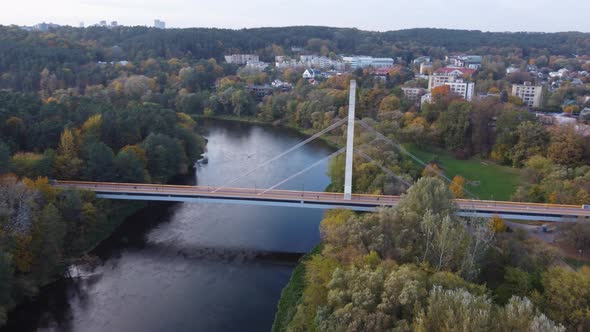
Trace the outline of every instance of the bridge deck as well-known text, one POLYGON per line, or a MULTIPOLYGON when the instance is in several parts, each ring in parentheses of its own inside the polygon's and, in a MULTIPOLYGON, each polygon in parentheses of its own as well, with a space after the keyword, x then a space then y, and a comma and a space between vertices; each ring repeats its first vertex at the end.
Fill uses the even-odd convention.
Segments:
MULTIPOLYGON (((270 190, 243 188, 227 188, 204 186, 194 186, 118 183, 87 182, 73 181, 55 181, 54 186, 61 188, 71 188, 96 192, 98 197, 116 199, 183 201, 196 201, 226 203, 243 203, 283 206, 294 206, 324 208, 336 208, 341 207, 357 210, 368 211, 385 206, 396 206, 400 200, 400 196, 353 194, 350 200, 345 200, 343 194, 335 193, 283 190, 270 190)), ((456 202, 463 215, 474 214, 485 217, 497 214, 507 218, 533 220, 562 221, 574 221, 580 218, 590 218, 590 209, 583 209, 582 206, 568 205, 476 200, 457 199, 456 202)))

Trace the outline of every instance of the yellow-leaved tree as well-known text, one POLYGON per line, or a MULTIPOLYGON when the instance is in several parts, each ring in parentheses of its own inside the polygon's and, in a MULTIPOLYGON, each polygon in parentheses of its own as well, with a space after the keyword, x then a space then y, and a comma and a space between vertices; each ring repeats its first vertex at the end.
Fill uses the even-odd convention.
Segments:
POLYGON ((464 198, 464 190, 463 190, 465 183, 465 178, 459 175, 456 175, 453 179, 451 185, 450 184, 450 189, 453 194, 454 198, 464 198))

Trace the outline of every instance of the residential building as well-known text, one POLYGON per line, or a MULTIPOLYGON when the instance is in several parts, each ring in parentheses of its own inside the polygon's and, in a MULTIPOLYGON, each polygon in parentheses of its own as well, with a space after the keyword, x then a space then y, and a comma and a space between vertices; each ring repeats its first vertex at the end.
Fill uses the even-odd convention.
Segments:
POLYGON ((269 64, 264 62, 258 61, 247 61, 245 68, 250 69, 256 71, 264 71, 269 65, 269 64))
POLYGON ((416 101, 420 99, 426 92, 426 90, 422 88, 418 88, 402 87, 402 90, 406 98, 411 101, 416 101))
POLYGON ((450 88, 451 93, 452 93, 459 96, 468 101, 472 101, 475 90, 475 83, 465 82, 462 80, 456 80, 458 81, 445 83, 445 85, 449 86, 450 88))
POLYGON ((506 74, 510 74, 517 73, 521 70, 520 69, 513 66, 509 66, 511 67, 506 68, 506 74))
POLYGON ((288 91, 292 89, 292 84, 285 82, 282 81, 277 79, 278 80, 274 80, 271 84, 273 88, 278 89, 284 92, 288 91))
POLYGON ((423 75, 428 75, 432 73, 433 68, 433 64, 429 62, 424 62, 420 64, 420 74, 423 75))
MULTIPOLYGON (((451 82, 447 82, 441 85, 449 86, 450 92, 468 101, 473 100, 475 89, 475 83, 469 82, 465 82, 462 80, 458 80, 451 82)), ((432 102, 432 93, 425 93, 421 98, 421 105, 432 102)))
POLYGON ((515 84, 512 88, 512 95, 518 97, 523 100, 524 104, 530 107, 537 108, 541 106, 542 100, 543 86, 535 86, 530 82, 526 82, 521 85, 515 84))
POLYGON ((165 22, 158 19, 157 19, 155 20, 154 21, 154 27, 160 29, 164 29, 166 28, 166 24, 165 22))
POLYGON ((428 103, 432 103, 432 95, 431 93, 427 93, 423 95, 420 100, 421 100, 421 106, 423 106, 428 103))
POLYGON ((569 70, 565 68, 563 68, 555 72, 550 72, 549 75, 550 78, 560 78, 560 79, 568 76, 569 74, 569 70))
POLYGON ((298 62, 298 61, 287 56, 275 56, 275 67, 278 69, 285 69, 289 68, 294 69, 305 67, 302 63, 298 62))
POLYGON ((265 84, 263 85, 248 85, 246 88, 253 96, 260 100, 264 98, 264 97, 268 95, 272 95, 273 91, 273 87, 271 85, 265 84))
POLYGON ((423 63, 431 63, 432 61, 431 57, 427 56, 422 56, 413 60, 414 65, 419 65, 423 63))
POLYGON ((352 56, 350 57, 343 57, 343 60, 350 69, 353 70, 360 68, 365 68, 369 67, 378 68, 389 68, 393 66, 394 62, 394 58, 375 58, 368 56, 352 56))
POLYGON ((231 54, 233 55, 228 55, 224 56, 226 62, 232 64, 242 65, 246 65, 249 62, 259 62, 259 57, 258 55, 248 54, 231 54))
POLYGON ((452 83, 465 78, 469 78, 475 73, 474 69, 463 68, 451 67, 444 67, 446 68, 441 68, 433 72, 433 73, 429 78, 429 83, 428 90, 430 91, 434 88, 438 86, 444 85, 447 83, 452 83))
POLYGON ((477 70, 477 69, 481 68, 482 58, 481 56, 475 55, 464 55, 460 56, 455 56, 447 57, 447 61, 449 61, 453 66, 466 68, 473 69, 477 70))
POLYGON ((310 68, 311 69, 306 69, 302 76, 305 79, 316 79, 322 77, 322 72, 316 69, 310 68))
POLYGON ((300 58, 301 67, 307 67, 324 69, 328 69, 332 68, 338 70, 343 70, 345 67, 345 63, 341 61, 335 60, 329 58, 324 56, 310 55, 301 55, 300 58))

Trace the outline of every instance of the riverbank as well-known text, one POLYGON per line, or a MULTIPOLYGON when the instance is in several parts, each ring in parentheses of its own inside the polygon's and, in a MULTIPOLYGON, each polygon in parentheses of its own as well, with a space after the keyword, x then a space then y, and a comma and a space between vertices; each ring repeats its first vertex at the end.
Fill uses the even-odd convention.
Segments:
MULTIPOLYGON (((73 270, 72 275, 42 289, 36 297, 15 311, 4 331, 32 332, 46 329, 96 331, 112 330, 119 331, 139 330, 148 332, 165 330, 188 331, 266 331, 271 330, 281 292, 287 283, 302 253, 307 253, 319 243, 318 225, 324 213, 320 210, 240 205, 190 203, 176 204, 154 202, 128 219, 94 250, 90 252, 92 259, 73 270)), ((199 122, 200 132, 207 137, 208 164, 198 164, 195 172, 186 179, 188 185, 222 185, 236 176, 254 168, 273 156, 299 143, 304 137, 294 130, 274 126, 212 120, 199 122)), ((251 187, 255 185, 268 187, 332 153, 333 149, 318 140, 293 152, 290 156, 241 180, 237 185, 251 187)), ((327 163, 323 164, 284 184, 284 189, 297 190, 304 183, 307 190, 321 191, 328 184, 327 163)))
POLYGON ((296 313, 297 306, 303 294, 303 292, 306 287, 305 277, 306 271, 306 263, 312 256, 321 252, 321 243, 307 254, 302 257, 292 273, 291 277, 286 285, 282 290, 275 317, 272 328, 272 332, 276 332, 285 331, 296 313))

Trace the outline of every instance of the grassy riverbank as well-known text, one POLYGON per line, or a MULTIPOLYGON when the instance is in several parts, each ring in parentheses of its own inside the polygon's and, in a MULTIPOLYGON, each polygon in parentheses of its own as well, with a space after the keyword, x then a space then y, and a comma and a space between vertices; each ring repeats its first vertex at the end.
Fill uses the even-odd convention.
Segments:
POLYGON ((305 282, 306 266, 305 262, 311 258, 311 256, 321 253, 321 244, 314 248, 311 252, 302 257, 300 261, 293 271, 290 280, 282 291, 281 294, 272 328, 272 332, 286 331, 288 325, 291 321, 296 312, 297 306, 303 294, 303 292, 306 286, 305 282))

